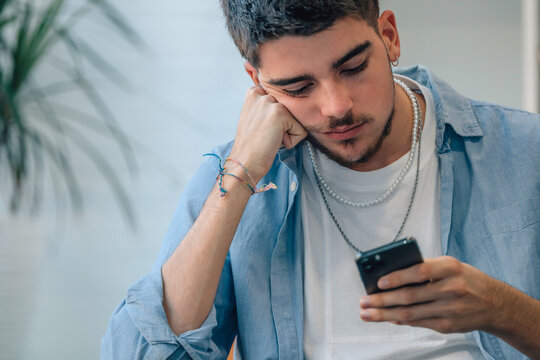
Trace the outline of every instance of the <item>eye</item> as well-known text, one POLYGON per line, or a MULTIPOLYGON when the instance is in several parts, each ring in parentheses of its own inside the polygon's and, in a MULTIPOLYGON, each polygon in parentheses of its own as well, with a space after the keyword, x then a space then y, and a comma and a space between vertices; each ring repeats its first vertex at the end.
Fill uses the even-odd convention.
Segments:
POLYGON ((350 69, 346 69, 341 72, 342 74, 351 75, 359 73, 363 71, 367 68, 368 64, 368 62, 367 60, 360 64, 360 65, 350 69))
POLYGON ((298 89, 289 90, 287 89, 283 89, 283 92, 287 95, 293 97, 297 97, 302 95, 308 92, 311 87, 314 84, 310 83, 298 89))

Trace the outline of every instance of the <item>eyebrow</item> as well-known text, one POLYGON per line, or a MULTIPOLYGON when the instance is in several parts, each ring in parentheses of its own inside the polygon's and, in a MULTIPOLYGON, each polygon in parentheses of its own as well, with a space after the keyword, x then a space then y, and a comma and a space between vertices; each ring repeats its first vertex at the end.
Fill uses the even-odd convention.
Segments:
MULTIPOLYGON (((367 41, 358 45, 332 64, 332 69, 337 69, 349 60, 354 57, 364 52, 373 44, 369 41, 367 41)), ((292 78, 276 79, 269 79, 268 83, 275 86, 284 86, 296 83, 303 81, 313 81, 315 77, 310 74, 304 74, 292 78)))
POLYGON ((367 41, 363 43, 358 45, 341 58, 333 63, 332 68, 335 69, 339 68, 341 66, 349 60, 354 57, 366 51, 373 44, 369 41, 367 41))
POLYGON ((305 74, 303 75, 297 76, 293 78, 279 79, 269 79, 268 83, 275 86, 283 86, 293 84, 298 82, 310 80, 314 80, 314 76, 309 74, 305 74))

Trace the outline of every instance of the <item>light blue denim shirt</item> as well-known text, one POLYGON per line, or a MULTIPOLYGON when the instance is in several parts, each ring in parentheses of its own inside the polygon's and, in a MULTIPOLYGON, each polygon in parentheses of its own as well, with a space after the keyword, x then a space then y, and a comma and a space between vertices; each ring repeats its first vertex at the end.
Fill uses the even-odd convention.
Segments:
MULTIPOLYGON (((225 359, 236 335, 239 354, 248 359, 303 359, 303 240, 300 207, 302 164, 301 150, 280 150, 271 169, 261 182, 275 182, 279 189, 252 196, 243 215, 226 260, 212 310, 201 328, 176 336, 169 327, 162 304, 163 298, 161 266, 176 248, 194 222, 215 182, 218 170, 214 158, 206 159, 185 190, 164 241, 158 258, 151 272, 130 288, 125 299, 114 312, 102 342, 101 359, 225 359)), ((423 67, 418 66, 395 71, 421 83, 432 91, 436 107, 437 130, 436 145, 440 161, 441 191, 441 238, 443 253, 470 264, 492 276, 508 283, 536 299, 540 297, 540 116, 499 106, 470 100, 462 96, 423 67)), ((475 331, 475 338, 486 359, 522 359, 527 358, 495 336, 475 331)), ((224 158, 230 152, 230 143, 214 151, 224 158)), ((356 315, 359 309, 351 309, 356 315)))

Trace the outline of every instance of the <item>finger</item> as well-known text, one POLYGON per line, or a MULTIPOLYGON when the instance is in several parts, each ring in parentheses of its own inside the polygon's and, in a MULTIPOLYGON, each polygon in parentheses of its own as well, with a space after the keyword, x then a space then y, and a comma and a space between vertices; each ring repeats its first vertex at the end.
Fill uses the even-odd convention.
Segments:
POLYGON ((260 86, 252 86, 249 91, 255 93, 259 95, 267 95, 267 92, 260 86))
POLYGON ((362 297, 360 300, 360 306, 365 309, 370 308, 380 308, 392 306, 410 305, 420 303, 436 300, 440 297, 440 291, 444 284, 442 280, 438 282, 430 282, 422 285, 414 286, 407 286, 394 290, 390 290, 362 297))
POLYGON ((408 322, 392 321, 395 325, 405 325, 409 326, 416 327, 428 328, 439 332, 444 334, 453 333, 460 331, 457 327, 455 322, 451 321, 450 319, 442 318, 434 318, 430 319, 426 319, 408 322))
POLYGON ((288 127, 284 132, 282 144, 288 149, 292 148, 304 139, 308 134, 305 128, 301 125, 299 121, 294 118, 289 111, 290 117, 287 126, 288 127))
POLYGON ((262 83, 259 82, 258 86, 255 86, 263 90, 266 95, 268 93, 264 87, 263 87, 262 83))
POLYGON ((266 93, 261 97, 266 101, 272 103, 278 103, 278 102, 273 95, 267 94, 266 93))
POLYGON ((301 126, 300 128, 295 126, 296 127, 284 133, 283 141, 283 145, 288 149, 290 149, 297 145, 300 142, 307 136, 307 132, 301 126))
POLYGON ((409 285, 395 290, 390 290, 362 297, 360 300, 360 306, 365 309, 370 308, 381 308, 385 307, 418 304, 431 301, 447 299, 458 299, 471 293, 464 281, 461 277, 447 277, 447 278, 416 286, 409 285))
POLYGON ((384 276, 379 279, 378 284, 380 289, 389 289, 411 284, 417 284, 440 279, 457 274, 461 271, 462 265, 459 261, 452 257, 446 256, 429 259, 425 259, 423 263, 418 264, 405 269, 396 271, 384 276))
POLYGON ((455 318, 463 315, 464 307, 456 301, 446 300, 441 301, 434 301, 416 305, 404 306, 400 306, 392 308, 386 308, 378 309, 374 308, 362 310, 360 315, 361 315, 362 320, 372 322, 397 321, 401 323, 409 323, 422 320, 437 318, 455 318))

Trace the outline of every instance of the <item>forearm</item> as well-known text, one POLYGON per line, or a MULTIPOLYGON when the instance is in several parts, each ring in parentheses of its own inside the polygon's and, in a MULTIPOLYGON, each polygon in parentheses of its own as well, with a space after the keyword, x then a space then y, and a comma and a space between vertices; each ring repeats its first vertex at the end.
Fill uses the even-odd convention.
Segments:
POLYGON ((497 280, 499 291, 494 294, 502 295, 494 300, 497 304, 495 313, 496 318, 491 327, 486 330, 488 332, 500 338, 518 350, 532 359, 540 359, 540 301, 537 300, 514 288, 497 280))
MULTIPOLYGON (((164 306, 169 324, 176 335, 200 327, 208 315, 212 307, 223 268, 229 248, 251 193, 247 186, 232 176, 223 176, 223 186, 228 192, 224 197, 220 197, 220 192, 217 186, 212 191, 196 221, 181 243, 162 267, 164 306)), ((255 86, 247 92, 231 154, 233 165, 226 171, 244 179, 247 175, 253 188, 269 170, 281 145, 291 149, 308 135, 301 124, 297 122, 287 109, 272 96, 267 94, 261 87, 255 86)))
POLYGON ((174 333, 178 334, 200 327, 208 315, 212 307, 224 263, 231 243, 251 193, 245 185, 230 176, 223 177, 223 186, 229 192, 222 198, 218 187, 214 187, 194 224, 181 243, 162 267, 164 306, 169 324, 174 333))

